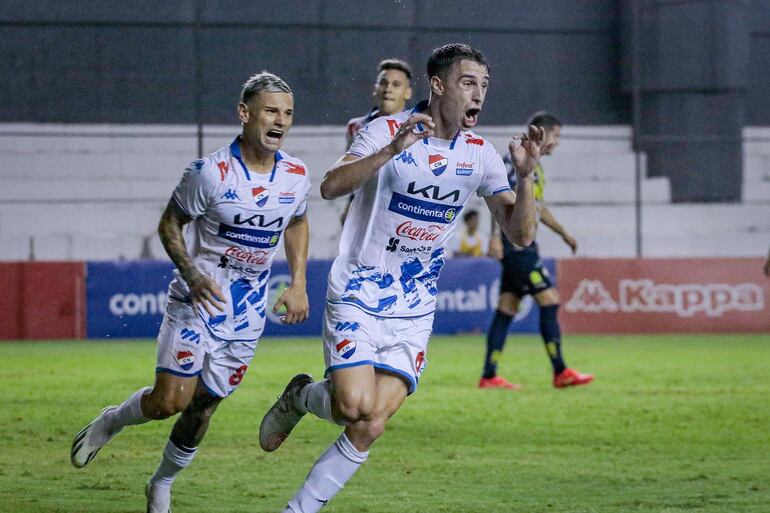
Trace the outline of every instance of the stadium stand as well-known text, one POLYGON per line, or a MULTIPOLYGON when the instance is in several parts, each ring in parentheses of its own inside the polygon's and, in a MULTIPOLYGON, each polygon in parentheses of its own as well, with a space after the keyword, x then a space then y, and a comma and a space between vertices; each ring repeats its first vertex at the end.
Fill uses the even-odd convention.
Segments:
MULTIPOLYGON (((196 149, 195 129, 191 126, 85 125, 23 124, 0 124, 0 157, 8 166, 0 176, 0 260, 46 260, 166 258, 154 230, 173 187, 196 149)), ((635 171, 630 128, 623 126, 565 127, 560 151, 545 161, 548 182, 547 201, 580 242, 580 256, 633 257, 635 249, 634 190, 635 171)), ((642 182, 643 255, 648 256, 756 256, 765 254, 770 236, 770 128, 745 128, 743 204, 671 204, 667 178, 645 178, 642 182)), ((311 202, 312 222, 311 258, 332 258, 336 253, 340 214, 344 202, 322 202, 317 187, 323 171, 332 163, 344 145, 344 135, 338 126, 295 127, 292 131, 285 149, 303 159, 310 167, 315 185, 311 202)), ((205 151, 227 144, 237 129, 228 125, 206 127, 205 151)), ((544 255, 567 257, 569 249, 550 231, 543 229, 540 238, 544 255)), ((521 127, 490 127, 478 131, 504 152, 508 136, 521 127)), ((482 209, 482 226, 487 226, 488 210, 482 209)))

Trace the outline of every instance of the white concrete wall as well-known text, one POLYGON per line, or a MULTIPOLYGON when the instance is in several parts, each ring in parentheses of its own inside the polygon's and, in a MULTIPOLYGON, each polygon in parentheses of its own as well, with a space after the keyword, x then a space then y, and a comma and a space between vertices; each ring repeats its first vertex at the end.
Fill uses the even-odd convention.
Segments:
MULTIPOLYGON (((154 231, 161 213, 184 167, 196 157, 197 145, 193 126, 57 125, 0 124, 0 260, 24 260, 33 255, 37 260, 104 259, 138 259, 146 244, 152 257, 166 257, 154 231)), ((630 149, 630 130, 626 127, 564 127, 562 143, 555 154, 544 161, 548 182, 546 198, 556 216, 578 239, 581 256, 634 256, 635 247, 634 186, 634 155, 630 149)), ((667 179, 644 179, 642 188, 643 206, 642 225, 644 256, 764 256, 770 243, 770 128, 749 128, 745 132, 744 204, 723 205, 671 205, 667 179)), ((294 127, 285 149, 307 162, 314 185, 310 206, 311 258, 330 258, 336 254, 340 215, 346 200, 322 201, 317 186, 323 173, 345 149, 341 127, 316 127, 294 127)), ((205 152, 229 143, 238 131, 237 126, 206 126, 205 152)), ((568 248, 543 226, 538 236, 545 255, 568 256, 568 248)), ((520 127, 492 127, 478 130, 503 152, 510 134, 520 131, 520 127)), ((482 213, 482 226, 488 226, 489 217, 481 199, 473 203, 482 213)))

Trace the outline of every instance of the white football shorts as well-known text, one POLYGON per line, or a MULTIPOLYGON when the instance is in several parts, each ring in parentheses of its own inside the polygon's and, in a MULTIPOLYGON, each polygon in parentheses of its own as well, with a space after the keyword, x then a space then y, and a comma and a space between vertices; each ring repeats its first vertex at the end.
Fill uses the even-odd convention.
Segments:
POLYGON ((156 372, 167 372, 177 376, 190 377, 198 376, 205 388, 213 395, 219 397, 226 397, 233 393, 241 382, 255 353, 258 341, 227 341, 216 338, 208 330, 203 321, 188 303, 169 298, 165 313, 159 333, 156 366, 156 372))
POLYGON ((397 375, 407 383, 410 395, 415 391, 421 375, 427 364, 427 348, 433 325, 433 314, 412 318, 390 318, 373 316, 351 305, 332 304, 327 302, 324 314, 323 333, 326 376, 335 370, 362 365, 371 365, 377 370, 397 375))

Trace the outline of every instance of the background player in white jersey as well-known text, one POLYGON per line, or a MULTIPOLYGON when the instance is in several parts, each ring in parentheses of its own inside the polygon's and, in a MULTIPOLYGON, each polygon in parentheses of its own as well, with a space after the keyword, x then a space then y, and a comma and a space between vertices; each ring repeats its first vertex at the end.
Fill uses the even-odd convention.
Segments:
POLYGON ((233 143, 191 164, 173 194, 159 224, 160 239, 176 267, 174 279, 169 287, 167 307, 159 334, 155 386, 140 389, 119 406, 107 408, 74 438, 70 459, 77 468, 87 465, 104 445, 124 427, 162 419, 183 412, 174 425, 159 467, 147 484, 147 512, 166 513, 170 510, 170 488, 178 472, 191 463, 218 403, 237 389, 248 367, 265 324, 266 290, 272 261, 282 235, 292 277, 291 284, 278 299, 274 309, 286 308, 284 323, 293 324, 307 319, 308 311, 305 275, 309 235, 305 214, 309 184, 305 165, 280 150, 293 119, 294 104, 292 92, 283 79, 264 71, 251 77, 243 86, 238 111, 243 130, 233 143), (187 244, 181 229, 191 222, 187 244))
POLYGON ((502 159, 490 144, 470 131, 476 124, 488 89, 489 71, 484 55, 465 44, 448 44, 433 51, 426 67, 430 85, 430 101, 418 104, 413 111, 377 118, 360 131, 350 150, 327 173, 320 187, 323 198, 331 199, 357 191, 340 241, 340 252, 330 272, 324 323, 324 350, 328 379, 314 383, 306 374, 295 375, 276 404, 267 413, 260 428, 260 444, 267 452, 277 449, 306 411, 345 426, 344 432, 318 460, 284 512, 301 513, 316 512, 342 488, 368 456, 368 449, 383 432, 387 421, 416 387, 426 364, 427 344, 432 328, 438 274, 444 263, 445 251, 461 211, 473 192, 482 196, 507 235, 519 244, 529 245, 534 237, 535 217, 531 172, 540 155, 544 132, 533 127, 520 143, 511 140, 510 149, 520 172, 516 195, 511 192, 502 159))
MULTIPOLYGON (((412 75, 411 69, 405 61, 394 58, 381 60, 378 66, 378 72, 372 94, 376 104, 365 116, 353 118, 348 121, 346 128, 346 148, 350 147, 357 132, 371 121, 381 116, 389 116, 404 111, 407 102, 411 99, 412 95, 411 79, 412 75)), ((353 198, 351 195, 341 217, 341 222, 344 223, 353 198)))
POLYGON ((352 143, 354 138, 358 131, 371 121, 381 116, 390 116, 398 113, 406 109, 406 103, 412 98, 412 89, 411 84, 412 72, 410 67, 405 61, 394 58, 382 60, 378 66, 378 72, 372 94, 375 105, 366 115, 350 119, 347 124, 346 133, 347 149, 352 143))

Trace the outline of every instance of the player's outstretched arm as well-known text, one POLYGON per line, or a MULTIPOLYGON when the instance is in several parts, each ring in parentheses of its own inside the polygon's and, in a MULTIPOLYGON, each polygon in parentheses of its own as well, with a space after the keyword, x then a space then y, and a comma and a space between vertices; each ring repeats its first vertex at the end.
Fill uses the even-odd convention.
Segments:
POLYGON ((526 180, 529 184, 523 184, 521 180, 517 182, 517 195, 509 191, 496 194, 484 198, 490 211, 500 226, 502 232, 512 243, 523 247, 531 245, 535 236, 535 224, 536 218, 534 208, 534 200, 532 190, 531 178, 526 180), (529 195, 532 196, 528 202, 526 187, 530 188, 529 195))
POLYGON ((543 128, 530 125, 527 133, 512 138, 509 144, 511 159, 517 177, 515 195, 509 192, 501 193, 485 197, 488 207, 499 224, 502 231, 511 242, 520 246, 530 246, 534 240, 536 229, 535 203, 533 185, 533 172, 542 153, 545 149, 546 134, 543 128))
POLYGON ((398 129, 391 142, 375 153, 362 158, 348 154, 339 159, 330 170, 326 173, 320 186, 321 195, 324 199, 331 200, 352 193, 371 178, 382 166, 416 142, 433 135, 434 123, 429 115, 418 113, 413 115, 398 129), (418 123, 423 123, 424 130, 420 132, 414 131, 418 123))
POLYGON ((158 231, 162 243, 168 255, 172 260, 190 289, 191 300, 194 307, 200 305, 212 316, 216 315, 214 309, 224 311, 224 297, 218 286, 212 279, 200 272, 187 252, 182 230, 183 226, 192 220, 178 205, 173 197, 169 202, 159 222, 158 231))
POLYGON ((309 229, 306 215, 293 218, 287 227, 284 234, 284 245, 291 276, 291 284, 285 289, 276 302, 273 311, 277 314, 282 306, 286 306, 286 315, 281 319, 284 324, 295 324, 306 320, 309 315, 309 303, 306 291, 306 273, 309 239, 309 229))
POLYGON ((564 241, 571 249, 573 254, 575 254, 577 250, 577 242, 556 219, 547 207, 547 206, 541 203, 539 209, 541 221, 553 231, 562 237, 564 241))

